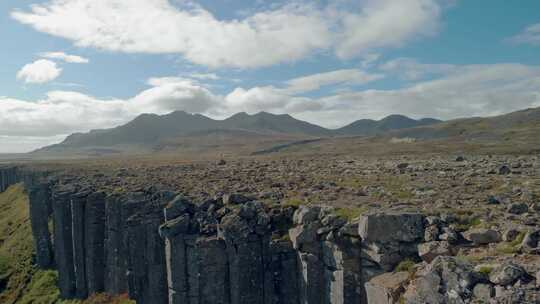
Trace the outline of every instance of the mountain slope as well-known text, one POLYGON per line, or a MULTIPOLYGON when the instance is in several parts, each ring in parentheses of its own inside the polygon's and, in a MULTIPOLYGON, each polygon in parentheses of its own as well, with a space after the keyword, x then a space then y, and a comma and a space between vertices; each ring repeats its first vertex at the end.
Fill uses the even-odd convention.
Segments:
POLYGON ((419 139, 430 139, 459 138, 469 140, 533 140, 540 139, 540 108, 532 108, 492 117, 458 119, 444 122, 433 125, 424 126, 390 132, 387 136, 402 137, 407 137, 419 139))
POLYGON ((342 135, 361 135, 368 136, 375 135, 394 130, 404 129, 440 123, 440 120, 429 118, 425 118, 418 121, 402 115, 390 115, 378 121, 374 120, 366 119, 356 121, 346 126, 336 130, 336 133, 342 135))

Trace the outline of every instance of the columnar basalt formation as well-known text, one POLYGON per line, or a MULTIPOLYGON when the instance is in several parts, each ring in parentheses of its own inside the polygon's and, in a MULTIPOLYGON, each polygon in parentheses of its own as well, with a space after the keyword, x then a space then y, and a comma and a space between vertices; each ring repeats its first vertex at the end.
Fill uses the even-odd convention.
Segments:
POLYGON ((1 166, 0 164, 0 193, 3 192, 9 188, 10 186, 15 184, 21 181, 21 178, 20 173, 18 168, 14 166, 1 166))
MULTIPOLYGON (((452 256, 454 252, 434 245, 474 243, 456 232, 452 216, 430 216, 402 211, 365 212, 357 218, 348 221, 336 208, 324 206, 289 206, 278 203, 262 202, 244 195, 220 195, 200 200, 173 192, 162 186, 143 187, 124 183, 125 176, 113 182, 100 175, 90 178, 71 175, 37 173, 33 171, 19 171, 17 180, 24 180, 29 197, 32 227, 36 250, 36 264, 43 268, 55 267, 59 275, 58 284, 63 298, 84 298, 95 293, 126 294, 138 303, 203 304, 310 304, 418 303, 424 301, 443 304, 454 295, 462 301, 491 296, 497 286, 501 299, 514 296, 507 289, 517 288, 525 290, 524 300, 530 298, 536 290, 523 288, 532 280, 523 269, 508 266, 513 276, 508 278, 504 269, 494 272, 502 274, 490 278, 479 276, 474 267, 452 256), (404 259, 416 265, 410 268, 395 270, 404 259), (49 221, 54 223, 52 236, 49 230, 49 221)), ((520 250, 525 253, 538 249, 538 230, 531 230, 522 237, 520 250)), ((510 239, 510 232, 502 237, 510 239)))
POLYGON ((49 220, 52 210, 50 188, 50 183, 45 176, 38 174, 29 174, 26 179, 25 184, 29 199, 30 215, 33 236, 36 255, 36 264, 41 268, 49 268, 53 266, 54 261, 50 230, 49 229, 49 220))
POLYGON ((294 222, 297 226, 290 230, 290 236, 296 250, 297 248, 300 264, 300 303, 361 303, 364 298, 361 270, 361 248, 357 225, 349 223, 342 218, 335 215, 332 208, 317 208, 299 207, 294 216, 294 222))

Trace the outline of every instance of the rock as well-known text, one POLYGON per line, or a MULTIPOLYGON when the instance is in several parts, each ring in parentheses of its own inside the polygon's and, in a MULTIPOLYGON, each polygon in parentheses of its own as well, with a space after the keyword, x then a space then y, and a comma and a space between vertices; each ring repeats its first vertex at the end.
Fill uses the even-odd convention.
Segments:
POLYGON ((456 157, 455 161, 458 162, 462 162, 466 160, 465 157, 461 156, 457 156, 459 157, 456 157))
POLYGON ((241 194, 234 193, 232 194, 227 194, 223 195, 222 200, 223 200, 223 204, 228 205, 234 205, 243 204, 247 202, 252 201, 252 199, 246 196, 241 194))
POLYGON ((522 277, 525 273, 525 270, 521 266, 509 263, 508 264, 504 264, 497 267, 492 270, 489 276, 489 280, 494 284, 499 285, 508 285, 512 284, 522 277))
POLYGON ((443 232, 440 236, 439 234, 439 240, 443 241, 447 241, 451 244, 452 244, 456 243, 459 239, 459 235, 458 234, 454 229, 448 227, 444 227, 446 228, 443 228, 443 232))
POLYGON ((429 263, 433 261, 436 257, 441 256, 452 255, 451 247, 449 243, 445 241, 434 241, 430 242, 424 243, 418 245, 418 253, 421 258, 425 261, 429 263))
POLYGON ((478 285, 477 283, 473 289, 473 294, 476 299, 485 302, 483 303, 488 303, 494 296, 495 294, 494 289, 492 285, 479 283, 478 285))
POLYGON ((511 242, 515 240, 518 236, 521 233, 516 229, 511 228, 506 230, 505 231, 502 236, 503 241, 507 242, 511 242))
POLYGON ((487 203, 487 204, 492 205, 497 205, 501 203, 499 199, 497 197, 493 196, 488 196, 487 203))
POLYGON ((298 225, 311 223, 317 220, 319 216, 321 210, 320 207, 309 207, 301 205, 295 212, 293 218, 293 223, 298 225))
POLYGON ((540 288, 540 272, 539 270, 536 274, 536 287, 539 288, 540 288))
POLYGON ((367 303, 384 304, 389 304, 398 303, 401 295, 405 290, 405 287, 409 280, 410 273, 406 272, 399 272, 395 273, 389 272, 375 277, 365 284, 365 287, 367 299, 367 303))
POLYGON ((423 215, 415 213, 401 213, 389 212, 387 213, 373 213, 361 216, 359 222, 359 234, 363 241, 368 242, 390 242, 394 241, 403 242, 413 242, 421 240, 424 234, 423 219, 423 215))
POLYGON ((401 170, 402 170, 406 169, 409 165, 408 163, 399 163, 396 167, 401 170))
POLYGON ((513 203, 507 208, 507 212, 513 214, 522 214, 528 212, 528 205, 524 203, 513 203))
POLYGON ((406 303, 428 303, 432 304, 439 303, 462 303, 470 297, 472 293, 472 289, 478 279, 474 273, 472 264, 466 261, 454 257, 444 256, 439 256, 433 260, 430 264, 424 266, 416 272, 415 278, 407 288, 406 292, 403 296, 406 303))
POLYGON ((185 213, 194 214, 197 207, 192 203, 191 203, 189 199, 182 195, 178 195, 170 202, 167 205, 164 209, 165 220, 172 220, 185 213))
POLYGON ((467 231, 463 233, 463 237, 467 240, 473 242, 474 244, 481 245, 500 242, 501 238, 500 233, 496 231, 491 229, 479 228, 475 228, 467 231))
POLYGON ((438 227, 439 226, 434 225, 430 225, 432 226, 428 226, 425 230, 424 237, 424 239, 426 242, 437 241, 439 237, 440 231, 438 227))
POLYGON ((539 230, 535 230, 527 232, 525 235, 523 240, 521 244, 521 249, 526 252, 534 253, 534 252, 539 250, 540 244, 540 228, 539 230))
POLYGON ((220 159, 217 163, 218 166, 222 166, 227 164, 227 163, 224 159, 220 159))
POLYGON ((503 165, 499 167, 498 172, 499 175, 507 175, 511 173, 512 172, 510 168, 506 165, 503 165))

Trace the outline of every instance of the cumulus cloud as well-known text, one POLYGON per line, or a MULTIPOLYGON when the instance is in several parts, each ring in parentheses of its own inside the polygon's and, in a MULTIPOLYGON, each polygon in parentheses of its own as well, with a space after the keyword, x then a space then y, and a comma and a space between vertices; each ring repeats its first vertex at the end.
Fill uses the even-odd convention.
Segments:
POLYGON ((253 112, 264 110, 275 111, 287 111, 302 119, 329 127, 339 127, 361 118, 381 118, 391 114, 402 114, 417 118, 428 117, 447 119, 475 116, 488 116, 501 114, 529 107, 540 107, 540 67, 517 64, 496 64, 492 65, 477 65, 455 66, 451 72, 447 72, 432 80, 416 82, 405 88, 393 90, 373 90, 347 91, 319 98, 300 97, 287 94, 282 90, 271 87, 257 87, 249 89, 237 89, 226 97, 228 107, 253 112))
POLYGON ((509 39, 510 42, 521 44, 540 45, 540 23, 536 23, 538 24, 533 24, 527 27, 520 33, 509 39))
POLYGON ((293 79, 287 81, 287 87, 285 91, 290 94, 295 94, 317 90, 325 86, 339 84, 355 85, 366 84, 370 82, 384 78, 384 75, 367 73, 357 69, 343 69, 324 73, 320 73, 293 79))
POLYGON ((344 59, 369 53, 373 49, 388 47, 397 47, 414 38, 435 33, 441 13, 440 0, 371 0, 359 2, 351 0, 330 1, 328 7, 309 1, 298 1, 251 14, 243 19, 219 20, 211 13, 193 2, 181 2, 173 4, 168 0, 71 0, 52 0, 44 4, 35 4, 28 10, 11 11, 11 16, 18 21, 31 26, 36 30, 73 41, 78 47, 90 47, 112 51, 134 53, 177 53, 194 63, 211 67, 228 67, 252 68, 299 60, 316 52, 331 50, 344 59), (342 6, 334 3, 347 3, 342 6))
POLYGON ((0 97, 0 136, 43 137, 56 136, 95 129, 110 128, 127 122, 142 113, 151 113, 164 114, 176 110, 184 110, 190 112, 205 112, 216 106, 219 99, 206 89, 186 81, 152 82, 156 85, 128 99, 102 99, 77 92, 67 91, 52 91, 46 94, 45 98, 35 101, 22 100, 4 97, 0 97))
POLYGON ((454 65, 448 64, 429 64, 421 63, 414 59, 410 58, 398 58, 386 62, 378 66, 380 70, 391 74, 399 77, 406 80, 418 80, 423 78, 426 76, 431 76, 435 75, 446 74, 456 70, 458 68, 454 65))
POLYGON ((63 52, 44 52, 46 53, 41 53, 39 54, 41 58, 56 59, 61 60, 70 63, 79 63, 84 64, 89 63, 89 59, 80 56, 74 55, 70 55, 63 52))
POLYGON ((435 34, 438 28, 438 23, 441 12, 440 4, 436 1, 430 0, 367 0, 359 13, 342 13, 344 31, 341 36, 337 45, 336 50, 337 55, 342 58, 349 58, 371 49, 387 47, 397 47, 401 46, 406 42, 420 36, 427 36, 435 34))
MULTIPOLYGON (((351 90, 317 98, 302 96, 298 92, 304 90, 306 86, 299 90, 287 90, 287 86, 278 88, 272 86, 235 89, 225 96, 216 95, 203 86, 184 78, 176 77, 153 78, 148 80, 149 88, 128 99, 101 99, 76 92, 62 91, 49 92, 43 100, 29 101, 0 97, 0 136, 12 138, 20 137, 21 141, 39 143, 41 138, 47 142, 64 134, 113 127, 127 122, 142 113, 153 113, 162 114, 177 110, 201 113, 218 119, 240 111, 252 113, 263 111, 292 114, 298 118, 329 127, 339 127, 361 118, 380 118, 392 114, 404 114, 415 118, 428 117, 447 119, 464 117, 497 115, 524 108, 540 106, 540 67, 517 64, 454 66, 453 70, 426 81, 419 81, 401 89, 387 90, 351 90)), ((316 76, 314 83, 318 85, 326 83, 316 76)))
POLYGON ((53 80, 60 76, 62 69, 58 67, 56 63, 52 61, 44 59, 41 59, 29 64, 27 64, 21 68, 17 74, 17 79, 29 83, 42 84, 53 80))

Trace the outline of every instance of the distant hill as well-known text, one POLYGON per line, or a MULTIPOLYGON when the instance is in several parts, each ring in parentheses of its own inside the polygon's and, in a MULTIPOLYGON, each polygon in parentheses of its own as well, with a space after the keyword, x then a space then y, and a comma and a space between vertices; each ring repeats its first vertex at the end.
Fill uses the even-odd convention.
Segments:
POLYGON ((79 154, 97 156, 124 153, 149 153, 165 151, 189 151, 196 154, 211 151, 215 153, 266 151, 274 151, 276 146, 282 151, 292 144, 298 149, 298 145, 312 143, 319 138, 344 137, 412 138, 417 140, 447 139, 497 141, 540 141, 540 108, 533 108, 494 117, 457 119, 449 121, 442 121, 431 118, 417 120, 401 115, 392 115, 379 120, 362 119, 335 130, 327 129, 292 117, 286 114, 279 115, 263 112, 256 114, 239 113, 223 120, 215 120, 199 114, 191 114, 181 111, 173 112, 165 115, 143 114, 126 124, 115 128, 72 134, 61 143, 37 150, 33 154, 62 155, 79 154))
POLYGON ((428 140, 431 139, 444 139, 449 138, 469 140, 530 140, 528 141, 540 140, 540 108, 531 108, 497 116, 482 118, 478 117, 452 120, 431 125, 423 126, 400 130, 395 130, 386 134, 386 136, 399 137, 404 137, 428 140))
POLYGON ((337 134, 344 135, 357 135, 370 136, 384 133, 390 131, 436 124, 442 122, 442 121, 436 119, 428 118, 417 120, 401 115, 390 115, 378 121, 377 120, 365 119, 359 120, 352 123, 335 131, 337 134))
POLYGON ((190 149, 197 145, 198 140, 203 147, 221 145, 228 145, 244 141, 268 143, 269 139, 278 143, 284 140, 296 140, 307 137, 318 137, 331 136, 334 131, 296 119, 287 114, 279 115, 262 112, 252 115, 245 113, 239 113, 223 120, 215 120, 199 114, 192 114, 181 111, 176 111, 165 115, 143 114, 124 125, 109 129, 93 130, 87 133, 76 133, 67 137, 62 143, 45 147, 33 153, 69 153, 88 152, 92 154, 109 154, 129 151, 134 152, 149 152, 159 150, 167 150, 188 145, 190 149))

